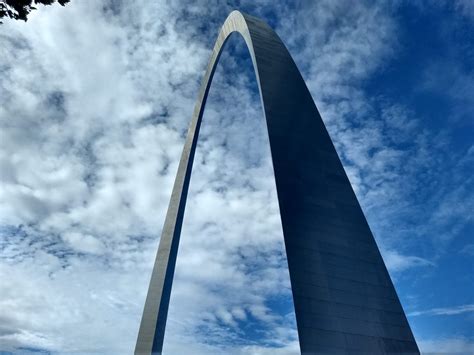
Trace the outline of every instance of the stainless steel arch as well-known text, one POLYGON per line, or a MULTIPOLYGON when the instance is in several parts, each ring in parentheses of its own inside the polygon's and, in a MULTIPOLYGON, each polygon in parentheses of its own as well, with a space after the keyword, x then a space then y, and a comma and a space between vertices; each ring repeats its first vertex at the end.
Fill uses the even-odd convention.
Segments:
POLYGON ((381 353, 390 352, 419 353, 417 346, 394 288, 374 239, 315 104, 291 56, 278 36, 266 23, 234 10, 225 21, 214 47, 201 87, 181 158, 152 274, 134 354, 161 353, 181 229, 195 150, 204 109, 213 75, 224 44, 231 33, 238 32, 243 36, 253 61, 267 124, 291 282, 301 351, 307 353, 340 351, 347 352, 381 353))

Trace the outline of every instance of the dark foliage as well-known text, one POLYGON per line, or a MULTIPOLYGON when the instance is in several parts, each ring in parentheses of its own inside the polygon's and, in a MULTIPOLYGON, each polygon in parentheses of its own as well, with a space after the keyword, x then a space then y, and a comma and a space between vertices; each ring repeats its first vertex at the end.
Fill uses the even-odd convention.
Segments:
MULTIPOLYGON (((27 21, 27 18, 30 12, 37 8, 33 5, 41 4, 46 5, 50 5, 57 1, 55 0, 0 0, 0 23, 2 23, 1 20, 3 17, 10 18, 16 20, 22 20, 27 21)), ((71 0, 57 0, 59 4, 63 6, 71 0)))

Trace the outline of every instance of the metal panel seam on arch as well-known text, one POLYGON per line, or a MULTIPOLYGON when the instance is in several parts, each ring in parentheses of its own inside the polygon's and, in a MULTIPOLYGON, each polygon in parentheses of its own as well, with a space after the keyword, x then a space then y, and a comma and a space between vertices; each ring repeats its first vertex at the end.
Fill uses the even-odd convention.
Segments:
POLYGON ((252 58, 266 120, 287 258, 301 352, 307 354, 322 352, 407 353, 419 354, 418 348, 381 255, 329 135, 308 89, 293 59, 277 34, 265 22, 234 10, 223 24, 215 45, 201 86, 181 158, 156 257, 137 340, 135 354, 161 354, 182 224, 196 146, 205 105, 214 72, 223 47, 230 34, 237 31, 244 38, 252 58))

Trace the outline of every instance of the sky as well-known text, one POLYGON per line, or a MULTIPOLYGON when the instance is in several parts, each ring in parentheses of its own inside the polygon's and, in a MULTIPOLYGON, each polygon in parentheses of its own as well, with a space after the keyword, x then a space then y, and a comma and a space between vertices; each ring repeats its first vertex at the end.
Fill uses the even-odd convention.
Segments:
MULTIPOLYGON (((261 18, 272 26, 288 48, 307 84, 331 136, 380 249, 422 353, 474 353, 474 143, 474 4, 471 0, 433 1, 268 1, 164 1, 74 0, 66 6, 38 6, 26 23, 6 19, 0 28, 0 353, 129 354, 134 348, 152 267, 178 163, 202 77, 220 26, 234 8, 261 18)), ((170 354, 296 354, 299 348, 267 133, 251 61, 243 40, 234 34, 227 44, 216 72, 205 112, 189 192, 163 350, 170 354)))

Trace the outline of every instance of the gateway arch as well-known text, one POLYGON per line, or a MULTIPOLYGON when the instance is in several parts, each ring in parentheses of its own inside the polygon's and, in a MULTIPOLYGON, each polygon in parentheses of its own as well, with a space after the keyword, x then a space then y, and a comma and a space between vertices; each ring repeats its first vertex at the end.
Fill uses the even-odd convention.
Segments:
POLYGON ((213 75, 223 47, 230 34, 237 32, 244 38, 253 62, 267 126, 291 285, 301 352, 307 354, 332 352, 351 353, 420 353, 393 285, 373 236, 339 158, 309 91, 294 61, 279 37, 268 25, 256 18, 233 11, 223 24, 215 45, 201 86, 178 169, 156 257, 137 340, 135 354, 161 354, 181 230, 194 156, 204 109, 213 75))

